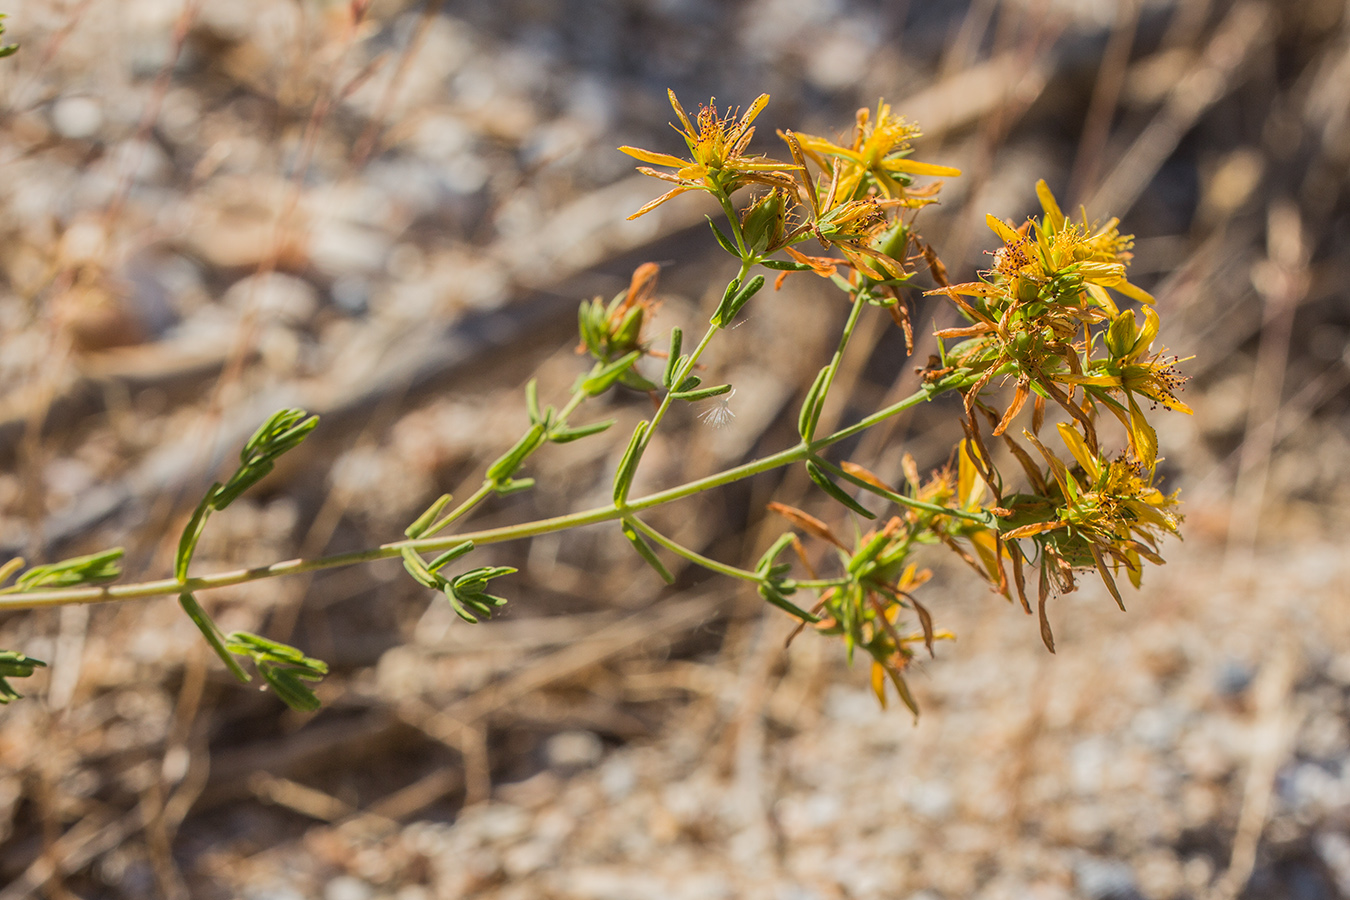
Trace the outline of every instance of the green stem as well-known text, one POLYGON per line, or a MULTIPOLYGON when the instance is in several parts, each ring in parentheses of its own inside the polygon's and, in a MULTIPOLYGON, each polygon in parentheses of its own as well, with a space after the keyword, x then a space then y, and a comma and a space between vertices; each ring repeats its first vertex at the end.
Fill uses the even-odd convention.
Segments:
MULTIPOLYGON (((695 551, 670 538, 631 514, 623 519, 653 541, 685 559, 713 572, 747 581, 758 583, 764 581, 760 575, 752 571, 716 561, 695 551)), ((795 587, 811 589, 824 589, 838 586, 846 582, 845 577, 836 579, 804 579, 791 581, 795 587)))
POLYGON ((422 552, 442 551, 470 539, 480 545, 534 536, 617 519, 806 459, 826 448, 957 386, 961 379, 956 377, 926 385, 915 393, 872 414, 857 423, 809 443, 801 442, 778 453, 684 484, 628 501, 622 506, 611 505, 532 522, 434 538, 393 542, 362 550, 311 559, 294 559, 254 568, 239 569, 189 578, 184 582, 168 579, 133 584, 73 588, 10 594, 0 597, 0 610, 46 607, 78 603, 101 603, 140 599, 231 586, 274 577, 307 573, 400 556, 406 546, 422 552))

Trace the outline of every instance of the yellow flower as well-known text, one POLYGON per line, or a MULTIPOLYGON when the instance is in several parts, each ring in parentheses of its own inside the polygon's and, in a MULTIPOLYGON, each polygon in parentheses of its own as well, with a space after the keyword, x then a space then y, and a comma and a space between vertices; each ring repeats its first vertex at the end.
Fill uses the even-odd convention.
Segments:
POLYGON ((911 151, 910 140, 921 133, 917 125, 891 114, 889 105, 879 101, 875 118, 867 108, 858 109, 852 143, 846 147, 822 137, 805 134, 796 134, 802 150, 826 172, 836 168, 826 158, 840 162, 838 195, 846 200, 861 197, 860 189, 871 183, 888 199, 905 197, 913 175, 955 177, 961 174, 959 169, 917 161, 907 158, 911 151))
POLYGON ((1027 430, 1023 435, 1042 453, 1060 490, 1062 502, 1051 519, 1018 527, 1003 534, 1005 541, 1034 536, 1044 551, 1066 564, 1063 568, 1094 565, 1119 605, 1125 608, 1110 571, 1124 565, 1134 586, 1139 587, 1142 570, 1141 557, 1162 565, 1156 545, 1167 534, 1177 534, 1182 517, 1174 510, 1179 504, 1176 494, 1165 495, 1155 485, 1151 468, 1132 458, 1106 459, 1091 449, 1071 423, 1060 423, 1057 427, 1079 470, 1072 470, 1027 430))
POLYGON ((1168 409, 1192 414, 1191 408, 1175 396, 1187 379, 1178 371, 1177 364, 1185 360, 1160 353, 1149 355, 1160 325, 1158 314, 1150 307, 1143 309, 1145 324, 1140 328, 1134 313, 1127 309, 1113 319, 1105 337, 1109 358, 1091 362, 1087 371, 1082 373, 1062 372, 1052 375, 1054 379, 1063 383, 1082 385, 1104 403, 1126 428, 1136 457, 1150 469, 1156 462, 1157 441, 1155 432, 1147 422, 1134 394, 1139 394, 1168 409), (1104 395, 1112 390, 1125 393, 1126 406, 1104 395))
POLYGON ((675 169, 674 173, 663 172, 644 166, 638 168, 639 172, 676 184, 675 188, 646 204, 628 219, 637 218, 669 199, 690 190, 704 190, 723 198, 747 184, 760 183, 796 191, 796 182, 785 173, 797 170, 797 166, 758 156, 747 156, 745 152, 754 133, 752 123, 771 98, 762 93, 739 120, 732 111, 721 117, 714 105, 700 106, 695 122, 691 121, 672 90, 667 92, 672 106, 680 121, 679 131, 689 149, 690 159, 628 146, 619 147, 621 151, 643 162, 675 169))

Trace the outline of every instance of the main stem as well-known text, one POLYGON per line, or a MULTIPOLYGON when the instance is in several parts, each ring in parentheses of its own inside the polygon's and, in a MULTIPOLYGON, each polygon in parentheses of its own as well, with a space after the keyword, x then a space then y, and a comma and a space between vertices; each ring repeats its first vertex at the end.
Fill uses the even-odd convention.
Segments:
MULTIPOLYGON (((959 385, 959 377, 928 384, 913 394, 821 439, 800 443, 779 452, 720 472, 616 505, 610 505, 531 522, 428 539, 397 541, 362 550, 309 559, 294 559, 260 567, 239 569, 190 578, 182 582, 171 578, 134 584, 27 592, 0 596, 0 610, 46 607, 82 603, 116 602, 226 587, 281 576, 307 573, 396 557, 408 546, 422 552, 441 551, 470 540, 477 544, 497 543, 613 520, 810 458, 819 452, 959 385)), ((947 514, 960 515, 956 509, 947 514)))

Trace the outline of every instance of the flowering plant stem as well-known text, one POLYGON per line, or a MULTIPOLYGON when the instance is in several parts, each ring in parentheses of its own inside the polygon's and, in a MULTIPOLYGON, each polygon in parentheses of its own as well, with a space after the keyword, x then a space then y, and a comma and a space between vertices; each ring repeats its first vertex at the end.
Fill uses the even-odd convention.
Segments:
MULTIPOLYGON (((819 452, 960 385, 956 377, 926 386, 913 394, 827 436, 798 444, 773 454, 689 482, 628 501, 519 524, 440 537, 392 542, 361 550, 306 559, 292 559, 265 566, 231 570, 182 580, 165 579, 136 583, 0 594, 0 610, 129 601, 232 586, 276 577, 306 573, 399 557, 406 548, 424 553, 442 551, 471 540, 476 545, 510 541, 623 518, 753 476, 817 457, 819 452)), ((754 575, 680 549, 664 539, 657 541, 705 568, 735 577, 754 575)), ((481 488, 447 519, 457 519, 472 505, 492 493, 481 488)), ((648 526, 635 519, 638 528, 648 534, 648 526)), ((797 581, 800 586, 812 587, 815 582, 797 581)))
MULTIPOLYGON (((1045 605, 1054 592, 1073 591, 1078 573, 1094 568, 1123 610, 1115 579, 1123 571, 1137 588, 1145 562, 1160 563, 1158 541, 1179 531, 1178 501, 1156 487, 1157 437, 1136 397, 1181 413, 1179 360, 1152 349, 1160 324, 1151 296, 1125 279, 1132 241, 1115 227, 1069 221, 1044 181, 1035 186, 1045 216, 1018 225, 987 217, 1003 246, 977 282, 950 284, 941 261, 915 230, 915 211, 936 201, 941 182, 915 188, 914 176, 957 176, 958 170, 909 158, 917 128, 884 105, 858 111, 852 142, 782 131, 792 163, 748 154, 754 120, 770 98, 762 94, 742 117, 705 105, 693 120, 671 94, 689 158, 631 147, 620 149, 647 164, 639 170, 675 186, 630 219, 686 191, 707 191, 721 206, 731 237, 710 220, 716 242, 740 263, 697 345, 682 354, 683 331, 671 329, 661 384, 648 380, 635 366, 645 356, 663 356, 643 334, 653 315, 657 264, 643 264, 613 301, 589 300, 579 310, 580 347, 594 359, 561 408, 541 407, 534 379, 525 388, 530 428, 485 470, 482 484, 448 513, 451 496, 442 495, 405 530, 407 539, 353 552, 199 576, 189 574, 193 555, 208 520, 260 480, 319 423, 302 410, 279 410, 244 446, 236 473, 210 488, 183 530, 172 579, 117 586, 119 548, 31 568, 0 592, 0 610, 175 596, 225 665, 240 681, 250 678, 235 657, 247 658, 283 702, 310 711, 320 702, 308 685, 328 672, 325 664, 292 647, 246 632, 223 633, 192 595, 197 591, 397 557, 418 584, 443 594, 455 613, 473 624, 508 601, 487 591, 493 579, 516 571, 508 566, 451 566, 476 546, 615 521, 641 558, 668 582, 675 581, 657 549, 717 573, 755 584, 762 598, 824 634, 841 636, 849 658, 861 647, 873 660, 872 685, 884 705, 888 680, 911 711, 917 709, 903 675, 921 642, 931 655, 936 637, 932 616, 913 592, 931 575, 909 558, 919 545, 946 545, 1028 614, 1027 569, 1039 569, 1037 612, 1046 648, 1055 649, 1045 605), (637 498, 629 497, 637 469, 673 404, 723 398, 707 420, 725 423, 732 384, 705 386, 695 373, 708 347, 767 283, 757 266, 780 273, 814 272, 844 292, 850 306, 833 354, 804 395, 797 422, 799 442, 777 453, 637 498), (838 549, 837 576, 818 578, 796 533, 784 532, 751 569, 714 560, 678 542, 639 518, 639 513, 798 462, 824 494, 855 517, 878 518, 849 491, 861 488, 899 510, 848 545, 820 518, 780 503, 769 505, 797 529, 838 549), (620 384, 658 398, 652 418, 638 422, 617 465, 609 505, 514 525, 442 535, 490 498, 530 488, 534 479, 515 475, 542 445, 578 440, 606 430, 613 420, 573 426, 568 421, 582 404, 620 384), (918 392, 821 437, 815 432, 865 306, 886 310, 913 349, 908 293, 919 257, 968 325, 939 330, 937 338, 960 340, 924 369, 918 392), (827 460, 824 452, 912 407, 954 390, 963 396, 962 432, 947 466, 923 480, 913 459, 902 456, 905 483, 896 489, 856 462, 827 460), (1096 423, 1103 408, 1125 428, 1129 450, 1114 459, 1103 454, 1096 423), (1027 483, 1015 492, 987 448, 984 419, 1009 452, 1027 483), (1071 462, 1040 440, 1048 408, 1069 419, 1053 424, 1071 462), (811 578, 798 580, 779 556, 792 546, 811 578), (1000 413, 991 395, 1007 382, 1016 384, 1011 403, 1000 413), (1031 412, 1021 445, 1009 429, 1028 404, 1031 412), (788 598, 802 589, 817 592, 810 612, 788 598), (1121 310, 1110 292, 1143 305, 1143 325, 1132 309, 1121 310), (795 248, 810 239, 830 255, 810 257, 795 248), (903 612, 922 629, 908 634, 897 626, 903 612), (739 211, 732 196, 747 187, 754 193, 739 211)), ((0 651, 0 704, 17 696, 4 677, 26 677, 42 662, 13 651, 0 651)), ((23 568, 22 559, 0 565, 0 584, 23 568)))

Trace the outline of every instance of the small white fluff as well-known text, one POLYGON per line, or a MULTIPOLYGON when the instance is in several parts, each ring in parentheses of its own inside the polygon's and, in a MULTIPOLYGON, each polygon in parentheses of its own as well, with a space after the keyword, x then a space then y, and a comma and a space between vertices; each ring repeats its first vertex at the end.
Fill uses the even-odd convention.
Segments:
POLYGON ((735 415, 729 407, 729 402, 736 392, 734 388, 726 394, 716 397, 716 404, 700 414, 700 418, 706 423, 716 428, 725 427, 735 415))

